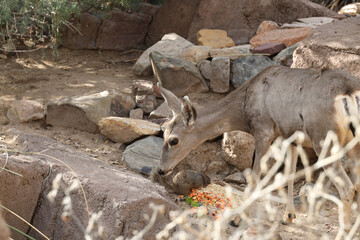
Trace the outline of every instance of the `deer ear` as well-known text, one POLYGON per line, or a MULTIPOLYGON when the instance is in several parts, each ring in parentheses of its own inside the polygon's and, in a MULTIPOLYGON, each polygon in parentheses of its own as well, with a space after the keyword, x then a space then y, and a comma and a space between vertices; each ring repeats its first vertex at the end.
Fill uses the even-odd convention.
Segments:
POLYGON ((181 102, 179 98, 174 94, 170 91, 162 87, 158 81, 157 86, 159 90, 166 102, 168 106, 172 111, 173 112, 173 116, 177 115, 176 114, 181 112, 181 102))
POLYGON ((183 100, 182 98, 181 111, 183 116, 184 124, 187 126, 191 126, 195 121, 197 116, 196 111, 189 99, 188 96, 184 96, 183 100))

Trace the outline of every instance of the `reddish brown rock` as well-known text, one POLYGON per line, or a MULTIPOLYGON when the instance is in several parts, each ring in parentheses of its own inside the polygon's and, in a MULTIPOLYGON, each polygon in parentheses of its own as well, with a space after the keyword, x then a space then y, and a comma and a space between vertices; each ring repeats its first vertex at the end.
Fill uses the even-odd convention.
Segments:
POLYGON ((120 11, 113 11, 111 15, 111 19, 104 20, 99 30, 98 37, 96 43, 96 48, 107 50, 124 50, 128 49, 135 48, 140 45, 143 44, 145 35, 146 35, 148 26, 151 20, 151 16, 145 14, 135 13, 130 14, 120 11))
POLYGON ((231 39, 238 45, 248 43, 250 38, 254 36, 259 25, 262 21, 267 20, 275 21, 280 24, 292 22, 299 18, 305 17, 324 16, 339 16, 338 14, 324 7, 306 0, 254 0, 250 1, 244 0, 229 0, 224 3, 217 0, 185 0, 181 1, 175 0, 167 0, 157 12, 154 16, 154 18, 149 27, 149 32, 146 38, 146 43, 150 45, 161 39, 165 34, 174 32, 194 43, 196 42, 196 35, 198 31, 204 28, 213 29, 222 29, 226 31, 231 39))
POLYGON ((268 20, 264 21, 259 25, 259 26, 256 32, 256 34, 258 34, 268 31, 272 30, 279 29, 279 27, 277 23, 272 21, 266 21, 268 20))
POLYGON ((293 45, 307 37, 311 32, 313 30, 310 28, 297 28, 295 29, 280 29, 264 32, 255 36, 254 37, 250 39, 250 43, 254 48, 261 45, 269 43, 283 43, 288 47, 293 45))
POLYGON ((284 43, 268 43, 256 47, 252 49, 251 48, 251 53, 266 54, 267 54, 270 56, 272 56, 278 53, 287 47, 285 45, 284 43))
POLYGON ((79 31, 77 31, 74 29, 66 28, 63 34, 62 39, 62 45, 68 48, 73 49, 96 49, 96 42, 98 34, 99 29, 101 24, 101 19, 98 17, 88 13, 81 13, 78 19, 73 23, 79 31))

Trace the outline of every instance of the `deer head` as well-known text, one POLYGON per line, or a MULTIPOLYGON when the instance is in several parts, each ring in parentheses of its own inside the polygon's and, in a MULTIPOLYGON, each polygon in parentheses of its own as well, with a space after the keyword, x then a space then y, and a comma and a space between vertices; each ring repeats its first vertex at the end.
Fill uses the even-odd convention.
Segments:
POLYGON ((197 134, 200 128, 197 123, 197 113, 195 109, 187 96, 183 97, 181 100, 171 92, 162 87, 158 83, 158 87, 168 106, 173 111, 173 118, 165 125, 164 138, 164 144, 162 149, 158 171, 161 176, 173 170, 176 165, 193 149, 197 147, 202 142, 197 134))

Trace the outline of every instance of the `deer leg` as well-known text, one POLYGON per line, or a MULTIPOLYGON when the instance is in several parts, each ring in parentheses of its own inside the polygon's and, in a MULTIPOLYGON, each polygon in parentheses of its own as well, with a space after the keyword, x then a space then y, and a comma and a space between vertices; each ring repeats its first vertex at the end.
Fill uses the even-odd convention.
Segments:
POLYGON ((293 191, 294 179, 293 177, 296 171, 296 167, 298 158, 298 153, 295 146, 291 146, 291 158, 289 162, 286 162, 291 166, 285 166, 285 173, 289 176, 288 181, 288 195, 287 200, 286 211, 283 217, 282 224, 287 224, 292 223, 292 221, 296 218, 295 211, 293 195, 293 191))
POLYGON ((253 165, 253 172, 255 176, 255 178, 260 179, 261 175, 260 161, 261 159, 266 153, 275 137, 274 132, 273 126, 269 127, 263 126, 263 129, 254 133, 255 143, 255 159, 253 165))

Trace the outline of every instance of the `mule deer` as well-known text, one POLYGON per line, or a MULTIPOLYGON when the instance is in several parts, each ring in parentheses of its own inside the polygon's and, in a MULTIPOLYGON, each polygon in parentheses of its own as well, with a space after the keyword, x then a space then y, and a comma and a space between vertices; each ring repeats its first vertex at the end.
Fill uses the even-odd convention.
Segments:
MULTIPOLYGON (((159 86, 159 89, 173 113, 173 117, 168 123, 164 132, 164 142, 158 170, 158 174, 166 174, 170 171, 193 149, 206 140, 214 138, 228 131, 239 130, 253 134, 255 141, 255 159, 253 165, 253 171, 260 177, 260 159, 268 150, 273 140, 279 136, 286 138, 298 131, 302 131, 305 135, 304 146, 312 147, 319 157, 322 148, 320 142, 324 140, 329 130, 334 131, 338 136, 340 144, 343 146, 353 138, 354 132, 346 119, 353 114, 359 115, 360 107, 360 81, 342 70, 326 70, 322 71, 301 69, 291 69, 279 66, 273 66, 266 69, 218 102, 208 104, 204 109, 197 111, 186 95, 181 101, 171 92, 159 86)), ((343 180, 344 185, 331 179, 339 192, 341 200, 344 205, 346 227, 349 228, 351 217, 351 207, 356 189, 344 169, 339 159, 334 165, 338 176, 343 180)), ((283 220, 287 223, 291 223, 295 216, 295 210, 293 202, 293 180, 288 180, 288 202, 283 220)), ((295 174, 297 157, 292 160, 291 172, 295 174)), ((360 183, 359 178, 356 178, 356 187, 360 183)), ((329 171, 329 167, 324 167, 325 172, 329 171)))

